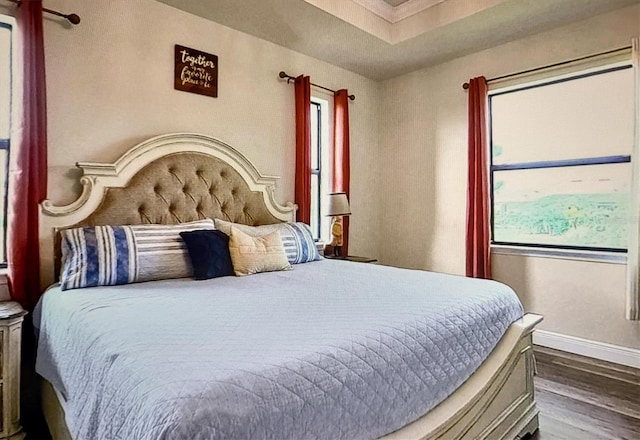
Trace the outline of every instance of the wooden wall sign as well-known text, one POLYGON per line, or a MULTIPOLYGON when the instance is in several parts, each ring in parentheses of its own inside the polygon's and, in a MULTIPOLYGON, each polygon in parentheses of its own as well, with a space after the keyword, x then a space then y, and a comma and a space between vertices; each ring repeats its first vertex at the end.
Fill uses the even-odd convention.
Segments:
POLYGON ((218 58, 217 56, 179 45, 175 45, 174 89, 213 97, 217 97, 218 91, 218 58))

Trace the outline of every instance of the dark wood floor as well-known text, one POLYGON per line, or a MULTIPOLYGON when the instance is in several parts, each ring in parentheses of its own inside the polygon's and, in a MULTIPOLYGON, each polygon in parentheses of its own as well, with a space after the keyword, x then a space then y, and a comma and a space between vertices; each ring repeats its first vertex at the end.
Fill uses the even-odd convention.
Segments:
MULTIPOLYGON (((640 440, 640 370, 600 361, 540 347, 536 347, 537 374, 535 378, 536 399, 540 410, 540 429, 530 440, 640 440)), ((34 417, 32 426, 23 418, 25 429, 28 434, 26 440, 46 440, 50 439, 42 422, 34 417)))
POLYGON ((544 348, 538 346, 535 351, 537 367, 537 374, 534 380, 537 404, 540 410, 539 430, 531 440, 580 440, 623 439, 636 440, 640 439, 640 370, 544 348))

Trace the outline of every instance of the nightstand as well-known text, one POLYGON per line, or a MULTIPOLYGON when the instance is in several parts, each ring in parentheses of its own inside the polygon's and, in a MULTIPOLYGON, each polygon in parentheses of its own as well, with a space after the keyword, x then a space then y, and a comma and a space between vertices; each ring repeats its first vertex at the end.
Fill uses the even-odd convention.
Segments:
POLYGON ((364 263, 374 263, 378 261, 378 260, 374 258, 355 256, 333 256, 329 255, 329 256, 325 255, 324 257, 328 259, 331 259, 348 261, 364 263))
POLYGON ((0 440, 22 440, 25 436, 20 423, 20 373, 22 324, 24 317, 27 313, 17 302, 3 300, 0 304, 0 440))

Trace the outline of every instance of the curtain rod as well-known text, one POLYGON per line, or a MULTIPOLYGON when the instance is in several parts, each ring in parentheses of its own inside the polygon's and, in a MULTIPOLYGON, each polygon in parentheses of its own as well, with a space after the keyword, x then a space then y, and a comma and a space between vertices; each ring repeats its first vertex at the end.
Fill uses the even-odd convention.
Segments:
MULTIPOLYGON (((279 77, 283 79, 286 78, 288 84, 291 80, 295 80, 295 77, 291 76, 282 71, 279 72, 279 77)), ((313 83, 310 84, 314 86, 334 93, 336 93, 336 91, 326 87, 313 83)), ((352 94, 347 97, 352 101, 356 100, 355 99, 355 95, 352 94)))
MULTIPOLYGON (((619 51, 631 49, 631 46, 625 46, 620 48, 606 51, 566 61, 555 63, 532 69, 525 70, 509 74, 487 79, 487 83, 509 78, 515 76, 521 75, 555 67, 557 67, 565 65, 595 57, 600 56, 611 54, 619 51)), ((462 88, 466 91, 469 87, 469 82, 462 83, 462 88)))
MULTIPOLYGON (((78 15, 74 13, 68 14, 64 14, 57 11, 51 10, 43 7, 42 9, 43 11, 57 16, 62 17, 69 21, 71 24, 75 25, 79 24, 81 20, 79 16, 78 15)), ((18 4, 19 7, 21 3, 21 0, 5 0, 13 3, 18 4)))

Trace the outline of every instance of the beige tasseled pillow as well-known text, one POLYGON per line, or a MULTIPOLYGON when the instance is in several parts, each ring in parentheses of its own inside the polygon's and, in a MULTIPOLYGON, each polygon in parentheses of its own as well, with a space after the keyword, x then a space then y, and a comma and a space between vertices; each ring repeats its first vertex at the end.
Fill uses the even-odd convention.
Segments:
POLYGON ((235 274, 239 276, 249 275, 264 272, 286 270, 292 269, 285 252, 280 233, 277 231, 258 237, 253 237, 241 231, 238 227, 232 226, 229 242, 229 249, 235 274))

